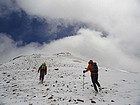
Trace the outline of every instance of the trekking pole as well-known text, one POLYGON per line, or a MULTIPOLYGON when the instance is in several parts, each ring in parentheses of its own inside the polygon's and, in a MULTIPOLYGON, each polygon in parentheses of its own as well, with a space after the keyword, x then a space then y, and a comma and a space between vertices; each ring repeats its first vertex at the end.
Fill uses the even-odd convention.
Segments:
POLYGON ((83 73, 83 92, 84 90, 84 81, 85 73, 83 73))

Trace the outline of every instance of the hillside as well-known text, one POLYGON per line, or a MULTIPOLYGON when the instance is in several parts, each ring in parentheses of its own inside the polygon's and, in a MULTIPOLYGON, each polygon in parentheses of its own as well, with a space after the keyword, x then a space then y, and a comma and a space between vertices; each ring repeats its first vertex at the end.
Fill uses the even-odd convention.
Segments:
POLYGON ((90 77, 90 73, 86 73, 84 80, 84 90, 83 87, 83 76, 82 72, 87 65, 87 61, 83 59, 74 56, 70 53, 66 52, 67 53, 61 53, 49 55, 36 54, 30 55, 24 55, 16 57, 10 61, 4 64, 0 65, 0 105, 93 105, 91 104, 100 105, 140 105, 140 73, 134 73, 123 70, 118 70, 120 69, 113 70, 109 68, 99 67, 99 81, 102 87, 102 92, 96 94, 91 83, 90 77), (45 81, 43 84, 39 84, 39 75, 37 72, 38 68, 44 61, 48 67, 48 72, 45 77, 45 81))

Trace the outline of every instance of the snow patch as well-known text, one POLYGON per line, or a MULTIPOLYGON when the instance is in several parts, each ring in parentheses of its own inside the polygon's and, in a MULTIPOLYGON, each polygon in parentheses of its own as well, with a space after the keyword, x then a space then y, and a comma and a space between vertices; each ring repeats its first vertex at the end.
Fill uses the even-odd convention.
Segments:
POLYGON ((99 105, 138 105, 140 97, 140 75, 129 72, 122 70, 113 70, 109 68, 99 67, 99 81, 102 87, 102 91, 97 94, 94 90, 90 78, 90 72, 86 73, 83 81, 83 71, 87 66, 87 62, 83 59, 73 56, 71 53, 65 52, 61 53, 55 54, 50 55, 36 54, 20 56, 4 64, 0 65, 0 105, 47 105, 51 105, 55 104, 64 105, 75 105, 73 104, 84 105, 96 104, 99 105), (46 63, 48 67, 48 73, 45 77, 45 80, 43 84, 39 84, 39 75, 37 71, 42 62, 46 63), (84 85, 84 90, 82 89, 84 85))

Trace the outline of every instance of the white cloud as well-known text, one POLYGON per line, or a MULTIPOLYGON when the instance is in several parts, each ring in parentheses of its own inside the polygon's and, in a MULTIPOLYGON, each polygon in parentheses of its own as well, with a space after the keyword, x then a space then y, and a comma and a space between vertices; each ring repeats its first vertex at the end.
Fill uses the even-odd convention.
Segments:
POLYGON ((36 52, 40 51, 37 49, 41 49, 44 51, 49 53, 53 52, 54 53, 58 51, 68 51, 83 55, 86 59, 90 58, 92 58, 98 61, 101 65, 108 66, 112 65, 119 68, 120 67, 129 69, 133 69, 133 68, 137 69, 139 68, 140 58, 140 46, 139 48, 140 43, 139 38, 140 40, 140 2, 137 0, 81 0, 16 0, 17 4, 23 9, 30 15, 34 16, 35 15, 40 16, 38 17, 49 19, 47 18, 56 19, 62 19, 70 21, 79 21, 89 23, 92 25, 98 24, 96 25, 100 26, 109 33, 107 38, 103 38, 99 36, 101 33, 91 30, 81 30, 79 31, 79 35, 69 37, 53 42, 49 45, 44 44, 43 46, 38 46, 38 44, 31 44, 21 48, 17 48, 14 41, 14 46, 11 41, 9 41, 11 48, 18 50, 17 52, 27 51, 28 52, 36 52))
POLYGON ((139 40, 140 36, 140 4, 138 0, 88 0, 40 0, 35 0, 37 1, 31 0, 17 0, 18 5, 23 9, 29 14, 32 15, 36 15, 42 18, 44 18, 49 19, 47 18, 57 19, 61 18, 62 19, 74 21, 78 21, 90 23, 91 25, 95 25, 96 24, 101 27, 109 33, 109 37, 113 37, 119 40, 118 45, 120 44, 120 46, 124 52, 128 53, 131 55, 136 55, 140 56, 140 52, 139 48, 140 42, 139 40))
POLYGON ((0 63, 4 63, 7 62, 15 57, 24 54, 22 55, 26 54, 30 54, 34 53, 39 52, 41 47, 38 46, 40 45, 36 43, 32 43, 22 47, 17 47, 18 44, 22 42, 16 42, 11 39, 12 38, 7 36, 10 36, 2 33, 0 33, 0 63))
POLYGON ((9 60, 15 57, 16 56, 37 53, 52 54, 60 52, 70 52, 76 55, 80 56, 88 62, 89 59, 92 59, 98 62, 99 66, 103 66, 108 68, 123 69, 130 71, 139 71, 140 65, 139 67, 140 60, 125 54, 121 49, 118 44, 118 40, 111 38, 113 37, 108 38, 104 38, 100 37, 102 34, 102 33, 94 31, 87 29, 80 29, 76 36, 67 37, 53 42, 49 44, 45 44, 41 46, 39 44, 33 43, 30 44, 23 47, 17 47, 17 43, 12 40, 12 39, 1 34, 0 41, 0 50, 1 48, 0 55, 0 61, 3 62, 7 60, 9 60))
POLYGON ((95 31, 89 30, 81 29, 78 35, 69 37, 53 42, 44 49, 44 52, 49 53, 65 51, 68 51, 81 56, 88 61, 90 59, 92 59, 98 62, 100 66, 110 67, 112 68, 123 69, 131 71, 139 71, 138 68, 140 68, 139 64, 140 62, 140 61, 133 57, 133 58, 128 55, 127 55, 120 49, 117 41, 119 41, 110 37, 111 38, 104 38, 100 37, 101 33, 95 31))

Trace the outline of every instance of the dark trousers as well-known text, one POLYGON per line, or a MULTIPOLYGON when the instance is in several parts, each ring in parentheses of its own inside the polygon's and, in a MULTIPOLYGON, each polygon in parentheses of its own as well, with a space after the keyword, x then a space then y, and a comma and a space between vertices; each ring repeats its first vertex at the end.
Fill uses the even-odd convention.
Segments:
POLYGON ((91 78, 95 91, 98 92, 97 86, 99 87, 101 87, 99 82, 98 82, 98 74, 91 74, 91 78), (97 85, 97 86, 96 85, 97 85))
POLYGON ((40 72, 40 81, 43 81, 44 79, 45 73, 44 72, 40 72))

